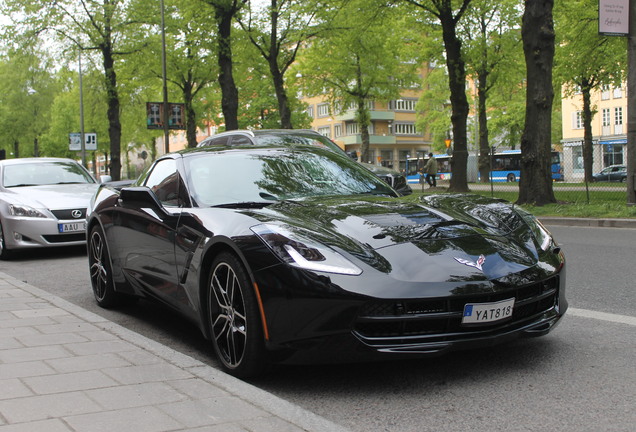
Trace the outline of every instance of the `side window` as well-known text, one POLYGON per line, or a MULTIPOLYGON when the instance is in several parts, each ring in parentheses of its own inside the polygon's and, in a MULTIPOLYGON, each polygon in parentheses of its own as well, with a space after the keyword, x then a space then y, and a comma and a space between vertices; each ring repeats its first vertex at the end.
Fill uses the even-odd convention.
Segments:
POLYGON ((232 137, 231 145, 235 146, 242 145, 249 145, 252 143, 249 138, 240 135, 236 135, 232 137))
POLYGON ((176 161, 172 159, 165 159, 157 163, 145 181, 145 185, 153 191, 161 203, 166 206, 176 207, 183 203, 182 182, 176 168, 176 161))

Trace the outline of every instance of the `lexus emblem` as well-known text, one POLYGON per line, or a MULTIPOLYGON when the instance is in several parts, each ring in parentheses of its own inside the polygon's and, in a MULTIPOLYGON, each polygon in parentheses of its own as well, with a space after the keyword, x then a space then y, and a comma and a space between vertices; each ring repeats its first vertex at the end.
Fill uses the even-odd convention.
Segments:
POLYGON ((82 217, 82 211, 80 210, 72 210, 71 215, 73 218, 78 219, 82 217))

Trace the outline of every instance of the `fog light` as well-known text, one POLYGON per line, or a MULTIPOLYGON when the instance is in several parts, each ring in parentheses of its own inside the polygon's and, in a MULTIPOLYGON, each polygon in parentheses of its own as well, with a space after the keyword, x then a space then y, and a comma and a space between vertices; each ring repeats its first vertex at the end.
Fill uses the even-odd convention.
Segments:
POLYGON ((13 236, 16 241, 21 241, 22 239, 22 235, 20 233, 16 232, 12 233, 14 234, 13 236))

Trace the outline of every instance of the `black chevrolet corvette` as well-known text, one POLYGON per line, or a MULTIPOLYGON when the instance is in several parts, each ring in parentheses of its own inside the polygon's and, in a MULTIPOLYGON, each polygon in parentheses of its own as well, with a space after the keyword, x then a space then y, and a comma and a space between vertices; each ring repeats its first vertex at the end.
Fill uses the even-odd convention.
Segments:
POLYGON ((257 374, 273 363, 345 362, 435 355, 457 349, 487 346, 520 337, 546 335, 566 312, 564 255, 549 233, 534 217, 509 203, 471 195, 434 195, 415 202, 402 198, 387 184, 343 154, 315 146, 273 143, 261 146, 211 146, 169 154, 159 158, 132 186, 120 188, 101 186, 91 205, 87 226, 90 275, 95 298, 102 307, 113 307, 128 299, 142 296, 163 302, 195 322, 212 345, 226 371, 241 378, 257 374))

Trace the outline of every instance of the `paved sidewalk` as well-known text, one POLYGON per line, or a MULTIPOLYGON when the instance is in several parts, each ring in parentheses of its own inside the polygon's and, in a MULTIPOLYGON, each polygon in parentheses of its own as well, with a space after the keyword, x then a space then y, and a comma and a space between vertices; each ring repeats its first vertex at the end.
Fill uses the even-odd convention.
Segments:
POLYGON ((249 431, 254 432, 345 432, 344 428, 286 401, 135 333, 39 289, 0 272, 0 432, 127 431, 142 432, 168 431, 223 432, 249 431))

